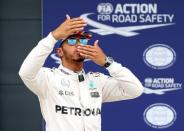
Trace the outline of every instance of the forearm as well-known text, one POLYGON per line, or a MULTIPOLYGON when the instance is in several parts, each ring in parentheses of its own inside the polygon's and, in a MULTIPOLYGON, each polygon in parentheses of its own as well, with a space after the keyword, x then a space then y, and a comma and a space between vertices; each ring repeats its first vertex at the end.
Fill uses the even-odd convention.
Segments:
POLYGON ((51 32, 47 37, 41 40, 36 47, 35 46, 33 50, 32 50, 24 61, 20 69, 19 74, 22 77, 30 79, 34 79, 39 71, 40 69, 43 65, 45 61, 48 56, 52 51, 56 42, 56 41, 52 35, 51 36, 51 32))
POLYGON ((125 96, 128 98, 133 98, 137 97, 141 95, 143 91, 143 87, 141 83, 138 79, 130 70, 125 67, 121 66, 121 64, 114 62, 115 63, 111 63, 113 64, 107 68, 109 72, 109 73, 112 77, 114 79, 117 81, 119 90, 123 93, 121 94, 125 96))

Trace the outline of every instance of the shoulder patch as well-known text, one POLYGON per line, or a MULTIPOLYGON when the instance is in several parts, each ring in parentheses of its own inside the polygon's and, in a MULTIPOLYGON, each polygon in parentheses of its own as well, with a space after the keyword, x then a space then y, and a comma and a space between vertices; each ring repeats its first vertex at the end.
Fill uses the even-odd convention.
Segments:
POLYGON ((49 70, 52 72, 53 72, 58 68, 53 67, 49 70))
POLYGON ((98 72, 88 72, 95 77, 100 77, 100 74, 102 73, 98 72))

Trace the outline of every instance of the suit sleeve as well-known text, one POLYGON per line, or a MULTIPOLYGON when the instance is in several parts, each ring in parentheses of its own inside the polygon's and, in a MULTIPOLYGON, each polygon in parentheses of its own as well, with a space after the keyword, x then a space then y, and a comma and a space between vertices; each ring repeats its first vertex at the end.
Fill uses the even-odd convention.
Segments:
POLYGON ((46 91, 49 80, 48 78, 49 74, 49 69, 47 68, 42 67, 45 61, 48 56, 52 51, 56 42, 57 42, 54 38, 51 33, 47 36, 47 37, 41 40, 36 47, 34 47, 24 61, 19 71, 19 75, 27 87, 34 93, 39 96, 44 96, 46 91))
POLYGON ((104 102, 108 102, 124 100, 131 99, 135 98, 139 96, 143 93, 143 87, 139 80, 138 79, 130 70, 125 67, 124 67, 120 64, 116 62, 113 62, 107 69, 110 75, 110 77, 105 75, 102 75, 102 80, 103 84, 102 91, 102 101, 104 102))

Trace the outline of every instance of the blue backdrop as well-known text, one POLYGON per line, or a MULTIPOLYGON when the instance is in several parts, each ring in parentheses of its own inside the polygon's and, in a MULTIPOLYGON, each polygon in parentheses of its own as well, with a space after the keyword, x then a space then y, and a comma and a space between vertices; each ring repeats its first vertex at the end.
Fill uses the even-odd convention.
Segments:
MULTIPOLYGON (((169 0, 165 1, 161 0, 152 1, 144 0, 140 1, 132 0, 117 0, 113 2, 107 1, 99 1, 95 0, 91 1, 83 0, 74 1, 70 0, 65 1, 57 0, 43 0, 43 37, 56 28, 59 24, 65 20, 65 15, 68 14, 72 17, 82 16, 88 23, 87 30, 93 34, 92 40, 90 40, 91 44, 97 39, 100 41, 100 46, 108 56, 112 56, 116 61, 129 68, 140 80, 145 87, 144 94, 140 97, 133 100, 110 103, 103 104, 102 113, 102 131, 133 131, 137 130, 146 131, 154 131, 160 129, 164 131, 178 131, 184 129, 184 106, 182 101, 184 97, 183 88, 184 69, 183 71, 184 63, 183 27, 184 19, 183 15, 184 11, 184 2, 180 0, 180 1, 169 0)), ((45 66, 51 67, 59 65, 60 61, 54 50, 47 60, 45 66)), ((108 74, 105 69, 96 65, 90 61, 86 61, 85 64, 85 70, 99 71, 108 74)))

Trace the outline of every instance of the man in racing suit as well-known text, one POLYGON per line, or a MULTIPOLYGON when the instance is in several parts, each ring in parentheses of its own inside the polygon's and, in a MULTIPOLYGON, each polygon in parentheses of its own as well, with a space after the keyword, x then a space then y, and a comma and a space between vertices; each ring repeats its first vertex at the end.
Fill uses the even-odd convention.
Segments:
POLYGON ((83 32, 79 35, 75 35, 83 30, 87 23, 81 18, 70 18, 67 14, 67 19, 45 38, 41 40, 38 44, 30 53, 24 61, 19 72, 20 77, 28 88, 37 95, 39 100, 42 114, 46 122, 46 131, 101 131, 101 106, 103 102, 108 102, 124 100, 136 98, 142 94, 143 88, 140 82, 130 70, 106 56, 105 54, 99 46, 96 40, 93 45, 82 45, 81 36, 86 38, 91 36, 85 36, 83 32), (63 63, 57 68, 50 69, 50 68, 43 67, 45 60, 52 51, 57 40, 63 40, 62 45, 58 48, 57 52, 63 63), (83 62, 85 58, 91 59, 92 61, 101 66, 105 66, 111 76, 107 76, 101 73, 95 73, 93 72, 85 73, 83 69, 83 62), (71 37, 69 36, 77 36, 70 41, 66 41, 71 37))

